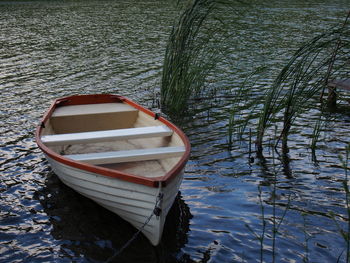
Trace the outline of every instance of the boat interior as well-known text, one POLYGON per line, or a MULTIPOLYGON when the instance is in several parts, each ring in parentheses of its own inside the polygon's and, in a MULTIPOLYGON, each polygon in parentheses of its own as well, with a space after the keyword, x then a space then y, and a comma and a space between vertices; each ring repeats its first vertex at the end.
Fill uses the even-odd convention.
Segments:
POLYGON ((46 121, 45 126, 42 130, 41 139, 45 145, 57 153, 71 159, 78 161, 108 168, 139 176, 152 177, 159 177, 163 176, 178 162, 185 152, 185 148, 184 143, 178 134, 160 121, 126 103, 118 102, 114 103, 109 103, 74 105, 57 107, 52 114, 50 118, 46 121))

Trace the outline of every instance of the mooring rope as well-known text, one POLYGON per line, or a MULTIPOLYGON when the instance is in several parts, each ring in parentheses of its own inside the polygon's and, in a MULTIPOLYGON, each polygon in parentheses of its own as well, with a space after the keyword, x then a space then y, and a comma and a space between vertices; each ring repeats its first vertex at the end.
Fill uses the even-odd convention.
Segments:
POLYGON ((163 199, 164 194, 160 192, 159 192, 158 196, 157 196, 154 208, 151 214, 146 220, 144 223, 134 235, 118 250, 110 257, 104 262, 108 263, 112 261, 112 260, 123 252, 138 236, 146 226, 154 215, 159 216, 161 212, 160 204, 163 199))

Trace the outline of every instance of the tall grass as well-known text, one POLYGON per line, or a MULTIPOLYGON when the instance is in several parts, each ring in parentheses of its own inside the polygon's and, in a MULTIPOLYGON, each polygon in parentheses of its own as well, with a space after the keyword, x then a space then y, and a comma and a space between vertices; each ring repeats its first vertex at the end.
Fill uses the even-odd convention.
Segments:
MULTIPOLYGON (((278 142, 282 141, 282 149, 284 153, 288 151, 287 143, 289 133, 293 123, 298 116, 311 108, 315 108, 318 104, 316 100, 326 87, 329 79, 349 77, 350 67, 348 59, 350 52, 350 30, 348 24, 343 24, 340 28, 336 28, 313 38, 298 49, 281 71, 275 80, 271 88, 267 91, 257 127, 257 139, 256 141, 258 153, 262 153, 265 132, 273 121, 279 120, 282 124, 278 142)), ((323 106, 323 100, 319 105, 323 106)))
POLYGON ((191 98, 198 98, 210 90, 207 80, 211 75, 218 62, 223 58, 224 47, 223 43, 224 39, 228 37, 225 24, 219 17, 223 7, 231 9, 234 0, 192 0, 190 1, 185 1, 185 7, 177 22, 173 27, 167 45, 163 65, 161 88, 161 101, 162 107, 166 112, 181 113, 187 110, 191 98))
POLYGON ((346 263, 349 263, 350 259, 350 200, 349 179, 348 174, 349 166, 350 148, 350 144, 347 145, 346 150, 345 159, 343 156, 339 155, 339 159, 341 163, 345 173, 345 177, 343 181, 343 187, 345 194, 345 203, 347 211, 347 228, 348 229, 344 230, 338 225, 337 224, 339 231, 340 232, 346 244, 346 263))
POLYGON ((315 163, 317 163, 317 159, 316 154, 317 143, 319 140, 321 132, 321 128, 323 124, 323 118, 321 113, 319 117, 316 121, 313 129, 313 133, 311 141, 310 146, 312 153, 312 158, 315 163))
MULTIPOLYGON (((277 201, 280 194, 278 192, 277 181, 278 183, 277 177, 280 172, 280 170, 276 168, 278 166, 275 162, 274 152, 272 152, 273 157, 272 160, 272 171, 269 173, 271 177, 270 186, 272 186, 270 189, 270 195, 268 199, 263 200, 262 196, 263 194, 261 186, 259 184, 258 189, 259 193, 258 194, 260 206, 261 214, 262 227, 261 234, 259 234, 252 228, 247 224, 245 225, 249 231, 253 234, 260 244, 260 263, 264 262, 264 245, 266 245, 266 239, 270 239, 272 243, 271 248, 271 262, 276 262, 276 257, 277 253, 276 248, 281 226, 291 206, 291 194, 287 195, 287 199, 284 208, 278 216, 278 205, 277 201), (265 207, 264 203, 271 206, 272 212, 269 218, 265 211, 266 207, 265 207), (269 222, 271 222, 271 226, 269 229, 269 222)), ((266 166, 266 172, 270 169, 266 166)))
MULTIPOLYGON (((236 130, 234 126, 241 125, 242 119, 245 119, 247 124, 253 115, 258 114, 258 121, 256 127, 256 145, 257 155, 262 157, 263 150, 266 139, 266 131, 271 129, 274 125, 279 124, 280 129, 276 143, 275 150, 280 144, 283 154, 288 153, 288 140, 291 128, 297 118, 311 109, 319 108, 322 113, 325 112, 326 107, 324 98, 324 94, 330 80, 349 78, 350 66, 349 60, 350 50, 350 36, 349 13, 344 22, 339 26, 318 35, 305 43, 298 49, 281 70, 270 87, 266 91, 263 97, 262 105, 254 114, 255 108, 252 107, 252 113, 248 116, 239 116, 238 104, 243 102, 240 100, 232 100, 232 108, 228 131, 229 147, 232 143, 233 134, 236 130), (239 118, 240 122, 235 121, 239 118)), ((318 140, 322 122, 315 124, 314 137, 310 145, 314 152, 318 140)), ((245 105, 260 104, 259 98, 254 97, 245 101, 245 105)), ((238 93, 241 94, 245 91, 239 90, 238 93)), ((262 73, 258 71, 258 76, 262 73)))
MULTIPOLYGON (((264 66, 256 69, 253 73, 248 75, 245 79, 241 86, 237 89, 233 91, 231 102, 232 105, 230 111, 228 127, 228 145, 231 150, 234 139, 233 135, 235 134, 238 140, 242 140, 247 127, 252 119, 256 118, 257 114, 257 108, 262 98, 252 93, 252 89, 249 87, 256 84, 259 75, 265 72, 266 68, 264 66), (249 109, 249 114, 246 113, 247 109, 249 109), (246 98, 254 98, 248 100, 246 98)), ((249 137, 250 143, 249 142, 250 148, 251 146, 251 128, 249 137)), ((251 147, 250 149, 250 154, 251 152, 251 147)))
POLYGON ((167 46, 163 65, 161 93, 161 99, 162 107, 169 111, 181 112, 187 105, 187 101, 191 94, 198 94, 205 81, 207 75, 211 68, 211 64, 202 65, 203 61, 202 51, 205 43, 203 37, 200 36, 201 29, 203 26, 207 17, 211 13, 214 6, 212 1, 195 1, 189 3, 180 17, 178 24, 173 27, 167 46))
POLYGON ((261 212, 261 216, 262 226, 261 234, 258 234, 249 224, 245 224, 245 225, 247 228, 255 237, 259 242, 260 246, 260 261, 261 263, 264 262, 264 241, 266 233, 267 221, 265 215, 265 209, 264 204, 262 198, 262 191, 260 185, 258 188, 259 192, 259 194, 258 194, 261 212))
POLYGON ((312 237, 313 236, 309 234, 307 230, 307 215, 306 213, 302 213, 303 220, 303 224, 304 242, 305 254, 303 258, 303 262, 306 263, 310 262, 309 261, 309 241, 312 237))

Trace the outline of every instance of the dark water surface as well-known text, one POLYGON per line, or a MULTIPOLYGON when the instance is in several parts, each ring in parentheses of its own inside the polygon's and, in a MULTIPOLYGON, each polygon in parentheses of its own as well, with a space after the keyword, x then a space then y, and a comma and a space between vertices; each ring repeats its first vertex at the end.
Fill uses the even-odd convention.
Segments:
MULTIPOLYGON (((54 98, 81 93, 118 93, 129 97, 147 107, 152 108, 160 86, 161 68, 165 45, 173 21, 177 13, 172 1, 16 1, 0 2, 0 146, 0 262, 104 262, 132 236, 135 230, 124 221, 63 185, 51 171, 34 141, 34 130, 41 116, 54 98)), ((142 235, 114 262, 260 262, 260 241, 255 237, 262 234, 264 217, 266 221, 263 251, 264 261, 271 262, 274 255, 278 262, 345 262, 346 245, 340 229, 347 230, 347 215, 344 189, 342 183, 346 176, 338 155, 345 156, 345 148, 349 142, 350 114, 348 110, 333 114, 326 128, 321 134, 323 140, 316 151, 317 161, 313 160, 309 146, 317 111, 311 112, 297 122, 291 141, 288 166, 267 149, 265 163, 258 160, 248 163, 248 145, 246 141, 234 143, 232 151, 227 149, 227 130, 230 99, 197 102, 200 110, 187 117, 179 124, 190 138, 193 150, 178 197, 171 212, 161 244, 154 249, 142 235), (274 238, 273 228, 284 218, 274 238)), ((244 78, 258 66, 265 65, 271 74, 258 80, 252 88, 253 93, 259 94, 301 43, 321 31, 341 23, 349 6, 349 1, 322 0, 289 2, 276 0, 264 3, 258 1, 248 8, 236 6, 243 9, 232 28, 237 32, 236 39, 232 39, 232 64, 217 77, 218 94, 233 90, 241 85, 244 78)))

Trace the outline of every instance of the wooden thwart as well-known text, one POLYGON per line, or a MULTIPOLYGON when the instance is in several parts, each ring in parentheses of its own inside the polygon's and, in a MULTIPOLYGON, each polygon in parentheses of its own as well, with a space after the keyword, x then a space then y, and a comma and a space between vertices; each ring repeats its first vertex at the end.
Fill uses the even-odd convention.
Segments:
POLYGON ((59 117, 74 116, 89 115, 93 115, 109 113, 116 113, 123 112, 121 113, 130 112, 138 112, 138 110, 131 106, 127 104, 123 103, 102 103, 100 104, 96 104, 74 105, 56 108, 52 115, 53 118, 59 117))
POLYGON ((155 126, 135 128, 120 129, 89 132, 73 133, 50 135, 42 136, 41 139, 45 145, 51 146, 89 143, 103 142, 115 140, 132 139, 140 138, 161 137, 169 136, 173 133, 171 129, 164 125, 160 126, 155 126))
POLYGON ((104 164, 117 163, 137 161, 141 161, 161 159, 173 157, 179 157, 185 153, 185 147, 181 146, 175 147, 165 147, 142 149, 138 149, 117 151, 96 153, 79 154, 69 155, 65 155, 65 157, 72 159, 76 161, 80 161, 85 162, 91 164, 104 164))

